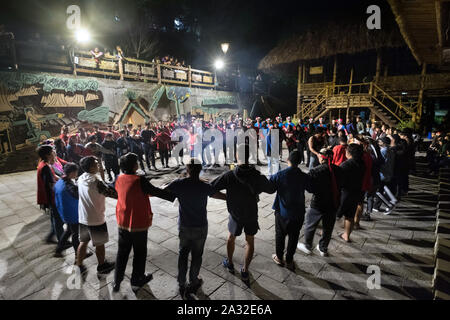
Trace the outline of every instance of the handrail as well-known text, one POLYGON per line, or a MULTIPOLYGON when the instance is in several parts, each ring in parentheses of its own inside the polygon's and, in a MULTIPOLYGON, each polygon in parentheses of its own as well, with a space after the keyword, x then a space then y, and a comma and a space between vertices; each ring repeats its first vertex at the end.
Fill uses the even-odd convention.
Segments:
POLYGON ((196 69, 189 67, 182 67, 163 64, 159 62, 153 62, 126 57, 122 59, 116 56, 105 53, 99 60, 95 61, 90 51, 66 49, 60 46, 52 46, 39 42, 28 42, 18 41, 14 43, 15 45, 17 54, 17 62, 18 68, 24 67, 49 71, 73 73, 76 77, 78 73, 99 77, 103 76, 116 78, 122 80, 132 80, 156 82, 160 84, 165 83, 187 86, 196 86, 214 88, 215 84, 212 72, 196 69))
POLYGON ((325 92, 326 92, 328 88, 326 87, 320 91, 320 92, 313 100, 303 107, 303 114, 309 114, 312 110, 315 107, 316 107, 321 103, 322 103, 325 98, 324 93, 325 92), (315 105, 313 108, 313 105, 312 107, 313 103, 315 103, 315 105))
POLYGON ((400 121, 402 121, 402 119, 395 113, 383 103, 383 102, 379 100, 376 96, 372 95, 372 98, 375 100, 381 105, 388 111, 396 118, 400 121))
MULTIPOLYGON (((373 82, 372 84, 377 90, 378 91, 382 92, 382 94, 397 105, 400 109, 404 110, 407 114, 411 116, 412 115, 412 111, 407 108, 400 103, 392 97, 375 83, 373 82)), ((374 93, 373 96, 375 96, 374 93)))

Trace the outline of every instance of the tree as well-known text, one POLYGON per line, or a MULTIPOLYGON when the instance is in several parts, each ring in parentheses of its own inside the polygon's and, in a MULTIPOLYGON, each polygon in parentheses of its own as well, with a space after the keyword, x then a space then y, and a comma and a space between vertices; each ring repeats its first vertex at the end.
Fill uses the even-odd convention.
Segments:
POLYGON ((157 35, 151 31, 149 27, 141 21, 135 24, 130 26, 128 30, 128 36, 123 42, 123 47, 125 51, 128 56, 133 55, 138 59, 152 58, 158 53, 159 49, 159 41, 157 35))

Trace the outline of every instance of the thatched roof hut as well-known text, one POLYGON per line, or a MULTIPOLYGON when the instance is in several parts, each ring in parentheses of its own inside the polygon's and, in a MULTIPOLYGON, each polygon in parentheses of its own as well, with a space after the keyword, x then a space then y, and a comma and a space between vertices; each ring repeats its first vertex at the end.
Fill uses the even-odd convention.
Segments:
POLYGON ((287 65, 301 61, 325 58, 339 54, 354 54, 374 49, 402 47, 406 45, 396 25, 383 25, 381 30, 369 30, 364 23, 356 25, 325 25, 318 29, 312 29, 302 34, 293 36, 282 41, 265 56, 260 62, 258 68, 263 71, 268 72, 283 65, 287 65))

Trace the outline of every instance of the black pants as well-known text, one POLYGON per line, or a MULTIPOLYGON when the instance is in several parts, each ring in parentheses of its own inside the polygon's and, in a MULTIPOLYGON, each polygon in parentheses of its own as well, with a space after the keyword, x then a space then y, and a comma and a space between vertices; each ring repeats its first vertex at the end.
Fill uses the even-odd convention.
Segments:
POLYGON ((323 211, 313 208, 309 208, 308 212, 306 216, 305 227, 304 242, 307 248, 311 250, 316 229, 321 219, 323 228, 322 236, 319 242, 319 247, 321 251, 326 252, 331 239, 332 233, 336 219, 336 215, 335 212, 329 211, 330 212, 323 211))
POLYGON ((120 173, 120 170, 117 157, 116 157, 109 159, 105 159, 105 168, 108 175, 111 179, 111 170, 114 174, 116 178, 120 173))
POLYGON ((276 246, 276 254, 279 259, 282 260, 285 247, 285 239, 288 235, 288 243, 286 253, 286 262, 289 263, 293 261, 293 256, 294 256, 298 241, 301 228, 303 224, 304 216, 299 220, 289 220, 283 217, 279 213, 275 213, 275 228, 276 236, 275 234, 276 246))
POLYGON ((165 150, 160 150, 159 152, 161 160, 161 161, 163 168, 166 164, 168 167, 169 157, 169 153, 167 149, 165 150))
POLYGON ((133 260, 133 267, 131 279, 131 282, 137 281, 144 277, 147 254, 147 237, 148 231, 132 232, 122 229, 118 229, 118 250, 115 269, 114 280, 117 284, 123 280, 129 256, 132 248, 134 253, 133 260))
POLYGON ((79 227, 79 223, 74 223, 76 224, 67 224, 67 230, 64 231, 59 242, 58 243, 56 251, 57 253, 61 253, 63 250, 63 244, 65 244, 70 236, 71 236, 72 245, 76 256, 79 243, 79 231, 78 233, 79 227))
POLYGON ((196 285, 202 262, 202 258, 204 247, 208 232, 208 227, 190 228, 180 226, 179 235, 180 242, 179 243, 178 275, 178 282, 180 286, 185 286, 186 282, 186 277, 188 266, 188 261, 189 253, 191 253, 191 263, 189 273, 189 277, 190 283, 196 285))
POLYGON ((144 152, 147 166, 150 170, 150 160, 152 166, 155 167, 155 151, 153 147, 149 144, 144 144, 144 152))
POLYGON ((301 143, 297 143, 297 150, 299 151, 300 155, 300 161, 301 163, 305 162, 304 155, 305 146, 303 142, 299 142, 301 143))

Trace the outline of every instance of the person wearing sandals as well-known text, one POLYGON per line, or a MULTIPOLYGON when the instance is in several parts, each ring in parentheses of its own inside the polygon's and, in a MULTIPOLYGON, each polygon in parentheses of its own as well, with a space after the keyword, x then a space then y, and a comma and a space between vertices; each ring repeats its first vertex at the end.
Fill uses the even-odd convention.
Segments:
POLYGON ((254 166, 249 164, 249 146, 242 144, 238 146, 237 158, 238 164, 236 168, 221 175, 210 184, 218 191, 226 189, 227 203, 227 208, 230 215, 228 224, 229 234, 227 242, 227 258, 223 261, 223 265, 229 272, 234 273, 233 257, 236 237, 241 235, 243 230, 246 237, 246 246, 244 263, 241 269, 241 277, 244 282, 249 282, 249 266, 252 260, 254 251, 254 237, 259 230, 258 219, 258 208, 259 194, 263 192, 273 193, 272 186, 265 176, 260 173, 254 166))
POLYGON ((291 270, 295 270, 295 265, 293 259, 301 228, 303 224, 305 215, 305 190, 312 192, 308 175, 298 168, 301 158, 300 152, 296 150, 289 153, 288 164, 289 167, 271 176, 269 180, 277 192, 272 209, 275 209, 275 228, 276 254, 272 255, 273 262, 281 266, 285 266, 291 270), (286 235, 288 238, 288 243, 286 253, 286 260, 283 259, 286 235))
POLYGON ((340 165, 341 179, 341 202, 337 214, 337 218, 345 217, 344 226, 344 233, 340 234, 340 238, 347 242, 350 242, 350 235, 354 226, 354 218, 356 213, 357 207, 361 197, 365 167, 363 156, 364 151, 362 145, 354 143, 348 145, 346 152, 347 160, 340 165))
POLYGON ((308 255, 312 253, 314 236, 318 225, 322 220, 322 234, 316 249, 321 256, 328 256, 328 247, 332 234, 336 219, 336 210, 338 209, 340 201, 339 182, 339 172, 340 168, 332 163, 333 153, 330 149, 320 149, 319 166, 310 170, 309 175, 312 192, 313 194, 309 208, 305 218, 305 222, 304 241, 298 243, 297 248, 304 253, 308 255))

